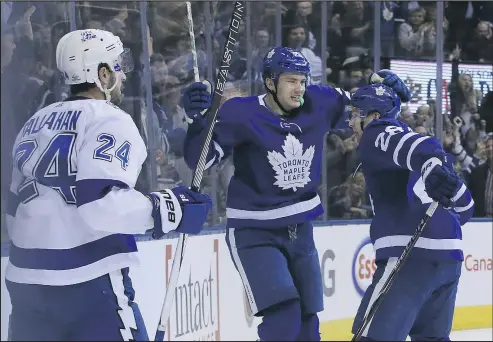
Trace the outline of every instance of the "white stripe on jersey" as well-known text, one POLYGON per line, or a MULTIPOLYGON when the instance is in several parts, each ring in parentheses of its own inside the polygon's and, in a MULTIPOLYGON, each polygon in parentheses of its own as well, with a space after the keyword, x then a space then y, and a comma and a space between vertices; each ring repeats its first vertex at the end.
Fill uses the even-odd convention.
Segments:
POLYGON ((394 163, 399 166, 402 166, 398 163, 398 159, 399 153, 405 142, 406 141, 411 137, 419 134, 411 132, 406 134, 400 139, 394 151, 393 156, 394 163))
MULTIPOLYGON (((458 239, 434 239, 430 238, 420 237, 417 241, 415 247, 420 248, 434 250, 447 250, 462 249, 462 240, 458 239)), ((374 248, 375 252, 380 249, 384 248, 395 247, 402 247, 406 246, 409 242, 412 236, 406 235, 395 235, 391 236, 385 236, 377 239, 374 244, 374 248)))
POLYGON ((428 136, 423 136, 414 141, 409 150, 408 153, 406 160, 407 168, 412 171, 414 171, 411 166, 411 160, 412 154, 417 146, 423 141, 429 138, 428 136))
POLYGON ((120 331, 122 336, 123 341, 133 341, 134 337, 133 337, 131 329, 137 330, 137 326, 133 309, 129 305, 129 298, 125 295, 125 291, 122 272, 121 269, 113 272, 109 273, 110 282, 114 294, 117 300, 118 306, 122 309, 118 310, 118 311, 123 327, 120 331))
POLYGON ((297 203, 283 207, 274 209, 266 210, 246 210, 230 208, 228 207, 226 210, 226 214, 227 218, 235 219, 256 220, 269 220, 283 218, 309 211, 320 205, 321 201, 318 195, 313 198, 309 200, 297 203))

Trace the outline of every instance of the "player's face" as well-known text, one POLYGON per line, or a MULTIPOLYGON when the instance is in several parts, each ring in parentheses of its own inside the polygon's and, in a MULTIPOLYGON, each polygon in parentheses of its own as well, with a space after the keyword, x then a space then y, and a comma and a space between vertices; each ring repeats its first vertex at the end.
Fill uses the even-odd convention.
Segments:
POLYGON ((360 115, 360 109, 356 107, 352 108, 351 116, 349 120, 349 125, 352 129, 354 133, 356 133, 360 138, 362 135, 362 119, 360 115))
POLYGON ((277 96, 278 100, 281 104, 286 110, 292 110, 300 107, 300 101, 302 98, 306 89, 306 76, 296 73, 284 73, 280 75, 277 87, 277 96))
POLYGON ((352 128, 353 132, 357 134, 359 138, 360 137, 362 136, 364 127, 365 127, 373 120, 379 117, 379 113, 371 113, 369 114, 365 117, 361 117, 360 112, 362 111, 358 108, 353 106, 351 116, 348 123, 351 128, 352 128))
POLYGON ((114 89, 112 90, 111 95, 111 102, 117 105, 120 104, 123 99, 124 95, 123 96, 124 83, 126 80, 126 76, 123 72, 119 71, 121 72, 113 72, 112 75, 112 81, 111 79, 110 88, 116 81, 116 85, 114 89))

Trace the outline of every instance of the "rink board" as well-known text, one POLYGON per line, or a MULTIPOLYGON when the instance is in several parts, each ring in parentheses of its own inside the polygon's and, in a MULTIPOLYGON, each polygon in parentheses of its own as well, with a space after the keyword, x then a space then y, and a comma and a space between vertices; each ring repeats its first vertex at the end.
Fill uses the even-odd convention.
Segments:
MULTIPOLYGON (((188 239, 185 258, 177 287, 166 339, 174 341, 207 340, 257 340, 256 328, 260 318, 254 318, 249 311, 241 281, 231 260, 224 238, 224 230, 217 229, 199 236, 193 236, 188 239)), ((372 280, 374 252, 368 238, 368 222, 357 224, 353 223, 333 225, 318 225, 315 230, 315 237, 322 268, 325 311, 320 312, 322 340, 350 340, 352 320, 361 299, 361 295, 372 280)), ((453 329, 472 329, 492 326, 492 221, 470 222, 463 229, 463 246, 466 259, 459 287, 453 329)), ((131 274, 136 293, 136 299, 141 309, 149 334, 153 337, 157 324, 176 245, 176 238, 150 242, 147 237, 140 237, 138 244, 142 266, 132 269, 131 274)), ((3 274, 7 258, 2 256, 1 313, 1 339, 6 340, 9 313, 11 309, 3 274)))

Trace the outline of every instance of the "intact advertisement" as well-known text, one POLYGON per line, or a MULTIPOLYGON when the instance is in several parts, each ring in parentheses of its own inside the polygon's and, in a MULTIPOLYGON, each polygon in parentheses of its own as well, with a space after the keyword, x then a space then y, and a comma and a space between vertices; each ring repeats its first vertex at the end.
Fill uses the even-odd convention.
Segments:
MULTIPOLYGON (((220 341, 220 310, 219 303, 220 299, 219 242, 221 235, 189 236, 177 286, 173 292, 174 302, 169 316, 165 339, 169 341, 220 341)), ((133 269, 131 275, 136 293, 136 299, 142 312, 150 338, 153 338, 158 323, 167 285, 167 281, 170 276, 177 239, 139 243, 139 248, 141 260, 141 266, 133 269)))

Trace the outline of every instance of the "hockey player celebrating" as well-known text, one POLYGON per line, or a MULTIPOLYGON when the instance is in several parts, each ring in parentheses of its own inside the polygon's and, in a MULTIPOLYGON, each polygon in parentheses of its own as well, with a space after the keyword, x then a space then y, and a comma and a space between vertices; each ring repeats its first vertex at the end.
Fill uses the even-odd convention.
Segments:
POLYGON ((363 334, 361 340, 391 341, 404 341, 409 334, 412 340, 423 341, 449 340, 456 295, 463 257, 461 246, 461 226, 472 217, 474 206, 470 192, 454 173, 451 158, 447 156, 436 138, 414 133, 407 125, 396 119, 400 109, 400 100, 393 90, 383 85, 369 85, 361 88, 352 96, 351 103, 353 108, 350 125, 360 138, 359 151, 363 171, 374 212, 370 230, 370 235, 376 254, 377 267, 371 284, 366 291, 354 321, 353 330, 354 334, 374 302, 401 254, 433 200, 441 204, 435 212, 408 258, 396 275, 395 281, 383 300, 363 334))
POLYGON ((129 276, 129 267, 137 264, 137 246, 133 235, 151 230, 156 239, 173 230, 193 234, 201 230, 211 203, 210 198, 183 187, 143 195, 133 189, 147 154, 145 145, 131 117, 110 102, 119 102, 126 73, 132 69, 129 51, 124 49, 119 38, 111 33, 100 30, 81 30, 68 33, 58 41, 56 52, 56 64, 71 88, 72 97, 41 109, 25 125, 17 137, 13 153, 14 168, 9 205, 9 231, 12 242, 6 274, 6 283, 12 303, 10 322, 11 340, 148 340, 143 321, 137 306, 133 300, 134 294, 129 276))
MULTIPOLYGON (((323 298, 319 258, 313 241, 313 228, 310 221, 322 214, 323 210, 317 191, 320 179, 323 142, 326 132, 332 128, 345 126, 345 110, 350 101, 343 90, 322 86, 307 86, 310 70, 308 62, 300 52, 285 47, 276 47, 269 51, 264 59, 263 74, 267 95, 228 99, 220 109, 209 153, 209 167, 232 154, 235 170, 229 185, 227 204, 227 231, 226 240, 234 263, 241 277, 252 312, 264 318, 258 328, 258 335, 261 340, 269 341, 320 340, 318 313, 323 310, 323 298)), ((193 83, 184 91, 183 102, 186 113, 191 120, 185 143, 185 158, 191 169, 197 164, 205 119, 200 113, 211 106, 211 96, 205 84, 193 83)), ((401 80, 391 73, 384 73, 385 81, 392 86, 407 100, 409 93, 401 80)))

